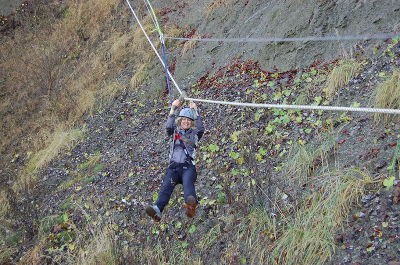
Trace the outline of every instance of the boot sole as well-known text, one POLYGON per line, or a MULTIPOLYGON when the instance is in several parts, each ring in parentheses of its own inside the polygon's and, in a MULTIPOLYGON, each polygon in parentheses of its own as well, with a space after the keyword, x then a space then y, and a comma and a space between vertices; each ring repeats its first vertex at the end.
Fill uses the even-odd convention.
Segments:
POLYGON ((147 215, 151 217, 154 221, 159 222, 161 219, 157 214, 155 210, 150 206, 149 206, 147 207, 146 207, 145 211, 147 215))
POLYGON ((195 216, 196 212, 197 203, 196 199, 192 196, 189 196, 188 199, 187 203, 185 205, 186 209, 187 207, 186 214, 187 216, 191 218, 193 218, 195 216))

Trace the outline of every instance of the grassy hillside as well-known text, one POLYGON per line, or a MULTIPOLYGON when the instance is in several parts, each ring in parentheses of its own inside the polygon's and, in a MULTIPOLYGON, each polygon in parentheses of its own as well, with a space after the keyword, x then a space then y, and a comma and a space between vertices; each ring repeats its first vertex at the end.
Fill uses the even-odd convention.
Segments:
MULTIPOLYGON (((399 117, 391 115, 272 109, 257 109, 199 104, 207 130, 202 140, 197 161, 200 176, 196 185, 200 201, 197 217, 189 220, 182 211, 182 188, 178 187, 160 223, 154 223, 143 213, 143 206, 155 201, 167 161, 167 139, 163 128, 168 110, 168 98, 161 68, 124 2, 112 0, 66 1, 28 3, 26 11, 8 19, 21 22, 3 28, 0 58, 0 114, 2 118, 0 150, 0 264, 344 264, 351 263, 370 264, 397 261, 396 228, 400 222, 395 214, 399 209, 399 117), (359 227, 365 227, 368 238, 361 236, 359 227)), ((380 42, 372 48, 369 41, 360 42, 335 60, 315 63, 302 68, 285 70, 263 68, 258 61, 239 57, 225 61, 223 66, 197 58, 205 67, 194 73, 189 57, 205 49, 202 43, 167 41, 170 64, 188 70, 187 78, 182 80, 190 96, 223 100, 263 103, 355 106, 400 109, 400 40, 396 38, 380 42)), ((201 10, 189 2, 156 9, 165 34, 173 36, 197 36, 192 24, 175 24, 190 16, 212 23, 224 8, 243 5, 238 1, 208 1, 201 10)), ((144 4, 134 3, 144 23, 159 49, 159 42, 144 4)), ((217 49, 216 58, 225 58, 224 52, 217 49)))

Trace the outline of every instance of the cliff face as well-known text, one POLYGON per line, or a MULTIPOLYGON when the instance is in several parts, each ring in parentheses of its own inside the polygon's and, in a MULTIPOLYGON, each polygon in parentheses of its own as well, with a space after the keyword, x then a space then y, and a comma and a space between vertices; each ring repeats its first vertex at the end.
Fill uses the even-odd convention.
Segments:
MULTIPOLYGON (((171 23, 181 26, 187 26, 194 30, 196 35, 205 37, 220 38, 250 38, 287 37, 360 35, 398 32, 400 28, 399 20, 400 12, 398 1, 391 0, 379 1, 375 0, 369 1, 350 0, 352 1, 322 0, 302 1, 298 0, 272 1, 253 0, 247 1, 231 0, 227 1, 184 1, 188 5, 183 9, 178 7, 180 1, 154 1, 154 6, 159 9, 175 9, 164 16, 171 23)), ((176 71, 177 78, 184 80, 192 75, 196 77, 209 71, 214 67, 228 64, 235 57, 240 57, 245 60, 258 60, 263 68, 285 70, 304 67, 318 61, 323 61, 327 62, 350 53, 356 41, 338 41, 318 42, 308 41, 306 42, 267 43, 231 43, 203 42, 197 44, 197 48, 177 58, 176 71)), ((377 41, 370 41, 371 45, 377 41)))
POLYGON ((0 0, 0 15, 6 16, 10 14, 16 10, 19 5, 24 1, 22 0, 0 0))
MULTIPOLYGON (((0 154, 0 264, 7 264, 174 264, 391 264, 398 264, 400 194, 398 152, 400 123, 398 116, 385 116, 354 112, 332 112, 301 110, 258 109, 198 103, 207 130, 198 147, 196 188, 200 203, 195 219, 187 218, 184 212, 181 186, 177 186, 160 223, 153 222, 144 212, 144 206, 155 202, 168 162, 168 140, 164 126, 170 108, 163 71, 123 0, 74 0, 31 2, 28 11, 14 18, 16 22, 3 27, 8 54, 0 53, 5 79, 0 81, 1 113, 4 120, 3 132, 9 143, 0 154), (13 42, 13 31, 17 28, 20 36, 28 38, 13 42), (21 112, 29 102, 31 109, 21 112), (40 168, 34 164, 45 159, 40 168), (31 20, 31 11, 39 16, 31 20), (40 142, 35 150, 31 144, 40 142)), ((400 108, 400 39, 388 39, 377 41, 352 41, 257 43, 193 42, 167 41, 168 62, 178 84, 192 97, 244 102, 400 108), (381 97, 391 104, 378 105, 379 91, 386 91, 381 97)), ((171 36, 223 38, 244 38, 360 35, 399 32, 400 8, 396 0, 375 1, 337 0, 314 1, 208 0, 151 0, 164 33, 171 36)), ((131 1, 154 42, 159 40, 142 1, 131 1)))

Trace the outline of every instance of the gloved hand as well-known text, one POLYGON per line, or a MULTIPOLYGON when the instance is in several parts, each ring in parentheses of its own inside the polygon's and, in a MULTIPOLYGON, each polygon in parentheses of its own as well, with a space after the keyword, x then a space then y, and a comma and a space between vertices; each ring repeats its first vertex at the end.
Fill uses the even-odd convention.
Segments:
POLYGON ((192 110, 194 115, 194 120, 196 120, 199 115, 198 113, 197 106, 193 101, 191 101, 189 102, 189 106, 192 110))
POLYGON ((190 101, 189 106, 192 110, 193 109, 197 110, 197 105, 192 101, 190 101))
POLYGON ((173 101, 169 115, 171 116, 172 115, 177 114, 175 113, 177 109, 181 106, 183 102, 178 99, 177 99, 173 101))

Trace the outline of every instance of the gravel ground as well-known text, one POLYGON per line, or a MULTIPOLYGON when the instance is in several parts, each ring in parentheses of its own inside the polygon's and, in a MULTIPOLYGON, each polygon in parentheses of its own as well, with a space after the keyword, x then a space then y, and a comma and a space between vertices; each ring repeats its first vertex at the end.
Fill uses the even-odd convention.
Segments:
POLYGON ((0 15, 6 16, 10 14, 15 11, 18 6, 24 1, 22 0, 0 0, 0 15))

